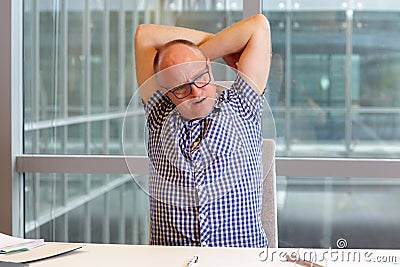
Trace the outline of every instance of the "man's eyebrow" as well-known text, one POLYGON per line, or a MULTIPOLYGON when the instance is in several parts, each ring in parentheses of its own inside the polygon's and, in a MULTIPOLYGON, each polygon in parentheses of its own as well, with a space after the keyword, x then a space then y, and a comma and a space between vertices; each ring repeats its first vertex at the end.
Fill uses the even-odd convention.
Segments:
POLYGON ((207 72, 207 65, 205 69, 200 71, 195 74, 189 76, 189 80, 185 80, 187 81, 180 84, 181 85, 187 84, 193 82, 194 79, 199 78, 199 76, 200 76, 205 73, 207 72))
POLYGON ((204 69, 200 71, 194 75, 189 78, 193 79, 200 77, 199 76, 207 72, 208 68, 207 69, 207 64, 205 68, 206 69, 204 69))
POLYGON ((169 90, 173 90, 173 89, 182 85, 184 85, 192 82, 192 81, 208 71, 208 66, 206 62, 205 69, 199 71, 195 74, 194 75, 190 75, 190 80, 188 80, 185 82, 180 83, 177 85, 171 88, 164 87, 160 82, 158 78, 158 73, 154 74, 156 75, 156 80, 158 85, 163 88, 169 90))

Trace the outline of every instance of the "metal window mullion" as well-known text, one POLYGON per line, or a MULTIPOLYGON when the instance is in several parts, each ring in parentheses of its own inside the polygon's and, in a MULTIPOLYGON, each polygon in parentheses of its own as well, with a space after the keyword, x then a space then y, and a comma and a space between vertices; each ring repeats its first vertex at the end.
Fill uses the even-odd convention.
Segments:
MULTIPOLYGON (((136 119, 131 119, 130 121, 132 122, 131 129, 132 134, 133 132, 132 140, 132 144, 126 144, 129 145, 133 145, 138 139, 138 133, 139 129, 138 124, 138 120, 136 119)), ((133 6, 132 17, 133 15, 132 22, 132 28, 135 29, 138 27, 139 23, 139 15, 138 6, 135 2, 133 6)), ((135 68, 132 68, 132 72, 131 74, 133 78, 132 80, 133 82, 133 86, 135 87, 137 86, 136 71, 136 65, 135 68)), ((138 104, 138 103, 134 98, 132 104, 133 110, 137 110, 138 104)), ((160 8, 156 8, 156 21, 158 20, 159 14, 158 9, 160 8)), ((132 56, 132 61, 134 65, 135 63, 135 54, 133 51, 132 56)), ((134 91, 136 96, 139 92, 139 88, 135 88, 138 89, 134 91)), ((121 128, 121 136, 124 134, 121 128)), ((126 116, 125 118, 130 118, 130 116, 126 116)), ((121 102, 122 106, 123 105, 125 104, 121 102)), ((136 98, 139 102, 138 96, 137 98, 136 98)))
POLYGON ((399 115, 400 113, 400 109, 398 108, 392 107, 394 108, 389 108, 371 107, 360 107, 358 108, 357 108, 356 112, 360 114, 367 113, 385 114, 395 114, 399 115))
MULTIPOLYGON (((63 93, 62 116, 64 119, 68 119, 68 45, 69 47, 68 38, 68 0, 63 0, 61 8, 61 48, 61 60, 62 64, 61 89, 63 93)), ((68 180, 68 174, 62 173, 61 178, 63 187, 62 188, 62 206, 67 207, 69 185, 68 180)), ((65 213, 63 217, 63 241, 68 243, 69 239, 68 231, 69 233, 68 213, 65 213)), ((62 149, 64 155, 68 153, 67 149, 68 139, 68 126, 66 125, 62 127, 63 132, 62 149)))
MULTIPOLYGON (((163 7, 167 5, 164 4, 160 2, 162 1, 153 1, 154 11, 155 12, 154 17, 154 24, 163 24, 162 21, 162 17, 166 15, 162 14, 164 12, 163 7)), ((135 8, 137 8, 136 6, 135 8)))
POLYGON ((111 195, 110 197, 111 191, 107 191, 103 196, 104 205, 103 207, 103 211, 104 213, 102 217, 103 221, 103 225, 102 223, 103 229, 103 233, 102 237, 103 239, 103 243, 109 243, 110 241, 110 209, 111 209, 110 205, 111 199, 110 201, 111 195))
MULTIPOLYGON (((334 177, 375 178, 400 178, 399 170, 400 166, 400 159, 381 159, 327 158, 286 158, 277 157, 276 162, 277 176, 334 177)), ((46 155, 24 155, 17 157, 16 166, 16 171, 22 173, 89 173, 104 174, 108 173, 119 174, 127 174, 131 173, 144 174, 149 174, 149 161, 148 157, 130 156, 132 157, 118 156, 68 156, 46 155)))
MULTIPOLYGON (((40 97, 39 99, 40 93, 40 19, 39 6, 38 1, 34 1, 33 4, 32 14, 33 14, 33 57, 32 59, 33 63, 33 80, 34 78, 33 87, 33 98, 34 102, 32 107, 33 111, 33 121, 38 122, 40 119, 40 115, 39 111, 40 105, 40 97)), ((35 131, 34 141, 32 147, 33 153, 40 153, 40 146, 39 131, 35 131)))
POLYGON ((119 19, 119 48, 118 61, 119 67, 118 65, 119 73, 119 99, 123 100, 121 101, 120 102, 122 110, 124 109, 124 102, 123 102, 126 96, 125 92, 126 84, 126 71, 125 67, 126 51, 125 52, 126 44, 126 25, 125 4, 125 0, 120 0, 119 19))
MULTIPOLYGON (((253 1, 243 1, 243 18, 247 18, 252 16, 258 14, 262 13, 262 0, 257 0, 253 1)), ((228 1, 226 1, 226 5, 228 5, 228 1)))
MULTIPOLYGON (((147 24, 152 23, 151 20, 151 15, 150 13, 151 11, 149 7, 152 6, 148 4, 150 4, 149 1, 147 1, 145 2, 144 17, 144 23, 147 24)), ((158 7, 152 7, 155 9, 158 7)))
POLYGON ((291 43, 292 39, 292 23, 291 12, 287 11, 285 13, 286 22, 285 29, 285 76, 285 123, 286 149, 286 154, 290 153, 291 147, 291 117, 291 106, 292 106, 291 102, 292 78, 292 45, 291 43))
MULTIPOLYGON (((40 105, 40 47, 40 12, 39 1, 34 1, 32 10, 33 16, 33 49, 34 53, 33 58, 34 66, 34 70, 38 71, 33 71, 34 75, 34 85, 33 92, 34 90, 33 117, 33 121, 38 122, 40 119, 40 115, 39 111, 40 105)), ((32 175, 33 183, 33 189, 34 195, 33 199, 34 203, 34 220, 36 221, 38 218, 40 207, 40 174, 35 173, 32 175)), ((36 130, 34 136, 34 141, 32 147, 33 153, 40 154, 40 130, 36 130)), ((40 227, 35 227, 35 236, 36 238, 40 237, 40 227)))
MULTIPOLYGON (((110 109, 110 0, 104 0, 103 21, 103 85, 104 83, 103 92, 103 108, 105 113, 109 113, 110 109)), ((103 208, 103 216, 102 233, 103 243, 110 243, 110 214, 111 192, 107 191, 103 196, 104 205, 103 208)), ((106 119, 104 122, 103 147, 103 153, 108 155, 109 151, 110 127, 110 120, 106 119)), ((105 183, 107 186, 110 182, 110 178, 109 174, 105 174, 105 183)))
MULTIPOLYGON (((84 50, 85 82, 84 84, 86 104, 85 107, 86 111, 86 115, 91 115, 91 64, 90 60, 91 52, 91 48, 90 13, 90 0, 85 0, 83 16, 84 23, 83 24, 83 30, 84 50)), ((91 242, 91 202, 87 202, 85 205, 85 211, 84 238, 85 242, 91 242)), ((85 133, 85 150, 86 154, 90 154, 91 128, 91 123, 87 122, 85 125, 86 130, 85 133)), ((90 194, 91 180, 91 174, 86 174, 86 180, 84 185, 86 194, 90 194)))
POLYGON ((333 186, 334 180, 332 177, 327 177, 324 181, 324 193, 323 200, 325 208, 324 208, 322 216, 323 216, 322 233, 323 231, 321 243, 321 247, 329 247, 331 246, 332 236, 332 232, 333 210, 334 204, 333 195, 332 193, 334 190, 333 186))
MULTIPOLYGON (((91 202, 89 201, 85 203, 84 208, 85 213, 83 217, 84 217, 84 242, 89 243, 91 242, 91 202)), ((90 174, 89 174, 86 175, 85 188, 85 192, 88 194, 91 192, 87 189, 90 188, 90 179, 91 181, 90 174)))
POLYGON ((53 127, 70 126, 68 125, 81 124, 87 122, 91 122, 109 120, 113 119, 124 118, 126 114, 130 116, 135 115, 144 115, 144 110, 136 110, 138 111, 133 111, 125 113, 120 111, 118 112, 97 114, 77 116, 66 118, 67 119, 61 118, 56 120, 52 120, 40 121, 36 123, 25 124, 25 131, 30 131, 50 128, 53 127))
MULTIPOLYGON (((61 116, 65 121, 68 117, 68 78, 69 74, 68 69, 68 48, 69 44, 68 33, 68 0, 63 0, 61 8, 61 40, 60 44, 61 48, 61 87, 63 99, 62 100, 62 114, 61 116)), ((63 133, 62 150, 65 155, 67 153, 68 125, 63 126, 63 133)))
MULTIPOLYGON (((64 208, 67 204, 68 190, 68 174, 62 174, 61 178, 63 187, 62 188, 62 205, 64 208)), ((68 242, 69 240, 69 236, 68 234, 69 230, 68 217, 68 213, 65 213, 63 217, 63 227, 64 225, 62 236, 63 234, 63 242, 68 242)))
POLYGON ((350 153, 351 147, 352 125, 351 120, 352 122, 352 92, 351 94, 352 86, 352 65, 353 43, 352 39, 353 31, 353 13, 354 11, 352 5, 349 5, 349 9, 346 12, 346 22, 347 26, 346 29, 346 40, 345 79, 345 148, 347 153, 350 153))
MULTIPOLYGON (((123 111, 126 109, 125 104, 125 99, 126 95, 125 91, 126 83, 126 75, 127 69, 125 68, 126 50, 125 52, 126 42, 126 18, 125 14, 126 10, 125 4, 125 0, 120 0, 119 12, 118 29, 119 33, 118 52, 118 111, 123 111)), ((118 136, 122 136, 122 131, 123 131, 122 127, 118 127, 118 136)), ((131 64, 135 64, 132 61, 131 64)), ((134 76, 136 75, 131 75, 134 76)))
MULTIPOLYGON (((85 114, 90 116, 91 112, 91 54, 91 17, 90 4, 90 0, 85 0, 84 21, 83 28, 84 37, 83 35, 84 45, 84 52, 85 80, 84 84, 85 96, 85 114)), ((91 124, 89 121, 86 125, 85 146, 85 150, 86 154, 90 154, 91 129, 91 124)))
MULTIPOLYGON (((135 0, 134 4, 133 2, 132 19, 132 29, 137 29, 137 28, 139 24, 139 16, 138 5, 136 2, 139 0, 135 0)), ((134 67, 132 67, 132 71, 130 74, 133 78, 133 85, 135 88, 137 84, 136 75, 136 66, 134 67)), ((125 99, 120 98, 120 107, 122 107, 122 108, 126 105, 124 104, 125 99)), ((132 55, 132 64, 135 64, 135 53, 133 50, 132 55)), ((134 36, 130 37, 133 38, 134 38, 134 36)))
MULTIPOLYGON (((139 24, 139 14, 138 5, 135 3, 139 0, 135 0, 133 4, 132 16, 132 20, 133 28, 131 29, 136 29, 139 24)), ((133 61, 135 64, 135 53, 131 53, 133 54, 133 61)), ((131 37, 134 38, 134 36, 131 37)))
MULTIPOLYGON (((126 46, 126 14, 125 16, 126 9, 125 4, 125 0, 120 0, 119 14, 118 19, 119 17, 119 39, 118 46, 119 44, 118 57, 118 63, 119 75, 118 79, 119 89, 118 93, 119 95, 119 99, 124 100, 125 98, 126 76, 125 62, 126 54, 125 48, 126 46)), ((124 192, 125 186, 121 186, 119 189, 120 192, 119 197, 119 207, 120 211, 119 216, 120 216, 119 223, 118 228, 119 226, 119 243, 125 243, 125 238, 126 230, 125 220, 124 192)))
POLYGON ((119 243, 124 244, 126 243, 126 218, 125 201, 125 197, 126 185, 124 184, 119 187, 119 206, 120 210, 119 217, 119 243))
MULTIPOLYGON (((34 209, 33 214, 33 220, 36 221, 38 220, 40 207, 40 200, 39 202, 40 196, 40 174, 36 173, 35 172, 32 176, 33 182, 33 190, 32 188, 33 194, 33 202, 34 200, 33 209, 34 209)), ((36 226, 35 227, 35 238, 39 238, 40 236, 40 228, 36 226)))
MULTIPOLYGON (((59 84, 58 86, 59 78, 59 58, 59 46, 60 42, 59 37, 60 30, 59 26, 59 21, 58 2, 53 2, 53 19, 52 24, 53 28, 52 39, 52 67, 53 71, 52 80, 52 88, 50 88, 53 92, 54 109, 50 116, 53 120, 57 119, 58 103, 58 94, 59 84)), ((53 212, 56 208, 56 200, 57 194, 56 189, 57 174, 53 173, 51 176, 51 191, 52 193, 50 197, 50 211, 49 211, 51 218, 51 240, 56 240, 55 232, 56 234, 56 221, 53 217, 53 212)), ((56 154, 57 140, 57 127, 51 127, 52 135, 53 153, 56 154)))
MULTIPOLYGON (((149 207, 146 205, 141 204, 141 210, 139 216, 139 222, 138 227, 140 235, 140 244, 144 244, 146 243, 148 238, 149 212, 149 207)), ((138 188, 138 198, 140 199, 139 203, 147 203, 148 199, 148 198, 147 194, 139 194, 142 192, 140 188, 138 188)))
POLYGON ((140 203, 138 197, 138 188, 139 188, 137 183, 133 183, 135 184, 132 184, 132 191, 131 189, 133 202, 132 205, 132 224, 131 222, 132 228, 132 244, 138 244, 139 242, 139 217, 140 213, 139 210, 141 205, 138 203, 140 203))
MULTIPOLYGON (((400 163, 400 159, 369 159, 347 158, 302 158, 276 157, 276 164, 277 175, 281 176, 334 177, 389 178, 399 178, 400 163)), ((22 173, 92 173, 103 174, 107 173, 120 174, 127 174, 131 173, 140 174, 148 174, 149 159, 145 156, 73 156, 69 155, 65 156, 55 155, 23 155, 17 157, 16 166, 16 171, 22 173)))
MULTIPOLYGON (((110 0, 104 0, 104 5, 103 34, 103 78, 103 109, 105 113, 110 113, 110 0)), ((104 123, 103 148, 103 154, 109 154, 110 129, 110 120, 105 118, 104 123)))
POLYGON ((13 4, 11 0, 0 2, 0 34, 2 38, 0 43, 1 47, 0 54, 0 61, 2 65, 2 69, 0 73, 1 88, 0 109, 0 123, 2 127, 0 138, 0 177, 1 182, 0 191, 0 203, 3 203, 0 207, 1 220, 0 221, 0 232, 6 233, 11 235, 13 231, 13 217, 14 211, 11 206, 13 200, 14 189, 13 191, 12 159, 13 155, 11 142, 13 139, 13 108, 14 102, 12 102, 13 98, 13 83, 12 79, 13 67, 13 58, 11 55, 13 50, 12 45, 13 38, 12 27, 13 21, 12 6, 13 4))

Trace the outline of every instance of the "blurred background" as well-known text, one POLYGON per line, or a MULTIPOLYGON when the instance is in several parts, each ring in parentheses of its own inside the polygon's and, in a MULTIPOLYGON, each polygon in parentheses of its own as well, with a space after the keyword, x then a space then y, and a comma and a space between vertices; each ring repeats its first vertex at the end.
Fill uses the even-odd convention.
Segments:
MULTIPOLYGON (((400 158, 400 114, 400 2, 393 0, 324 0, 260 0, 261 12, 270 20, 273 54, 270 74, 265 95, 275 119, 278 158, 299 158, 378 159, 383 161, 400 158)), ((152 23, 188 27, 215 33, 243 18, 243 13, 256 1, 221 0, 23 0, 23 38, 24 60, 23 64, 24 102, 24 155, 122 155, 122 123, 128 103, 137 90, 134 57, 133 37, 139 23, 152 23)), ((346 238, 349 248, 400 248, 399 220, 400 180, 377 177, 336 177, 334 173, 327 173, 322 177, 303 177, 283 176, 278 172, 277 182, 279 247, 292 247, 335 248, 338 238, 346 238)), ((148 208, 148 197, 129 175, 102 174, 40 173, 25 173, 25 235, 29 238, 44 238, 48 241, 147 244, 148 208)), ((124 144, 138 156, 146 156, 144 114, 140 99, 133 98, 133 111, 129 115, 130 142, 124 144)), ((135 180, 145 180, 146 176, 135 174, 135 180)), ((270 131, 266 122, 263 132, 270 131)), ((232 79, 227 73, 226 80, 232 79)))

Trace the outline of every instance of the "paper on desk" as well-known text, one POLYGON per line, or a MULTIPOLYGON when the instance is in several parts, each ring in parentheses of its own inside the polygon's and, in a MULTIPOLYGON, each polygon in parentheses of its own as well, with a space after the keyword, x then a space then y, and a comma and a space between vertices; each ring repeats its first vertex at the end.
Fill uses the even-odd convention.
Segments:
POLYGON ((10 249, 16 247, 25 247, 30 249, 33 248, 37 247, 44 244, 44 239, 25 239, 11 236, 0 233, 0 250, 6 249, 10 249))
POLYGON ((0 262, 0 267, 28 267, 29 265, 30 264, 20 263, 14 263, 4 262, 0 262))
POLYGON ((78 249, 83 246, 78 244, 62 243, 46 243, 41 246, 23 252, 10 254, 0 258, 0 265, 2 262, 15 263, 28 263, 34 261, 41 260, 56 256, 78 249))

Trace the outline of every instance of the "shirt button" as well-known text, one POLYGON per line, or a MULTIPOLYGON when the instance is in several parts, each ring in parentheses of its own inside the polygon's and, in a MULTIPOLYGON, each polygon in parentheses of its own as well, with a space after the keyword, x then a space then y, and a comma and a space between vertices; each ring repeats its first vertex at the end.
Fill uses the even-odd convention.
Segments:
POLYGON ((206 215, 205 214, 201 214, 199 215, 201 219, 205 219, 206 217, 206 215))
POLYGON ((207 242, 203 242, 200 244, 204 247, 207 247, 208 243, 207 245, 207 242))
POLYGON ((197 189, 200 191, 202 191, 204 189, 204 185, 198 185, 197 189))

